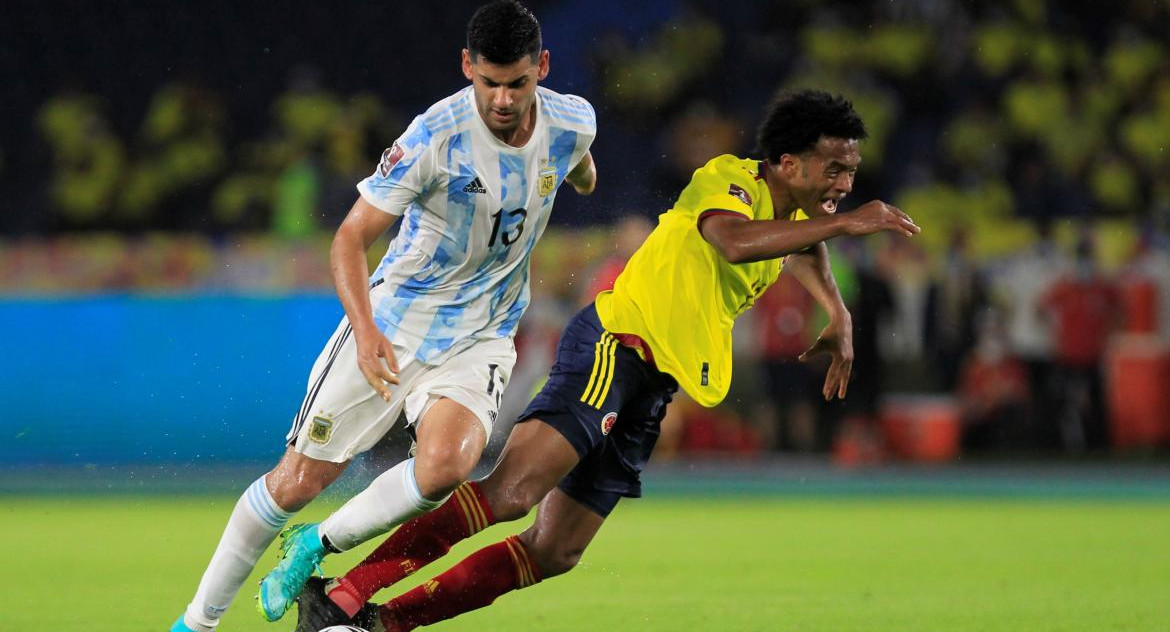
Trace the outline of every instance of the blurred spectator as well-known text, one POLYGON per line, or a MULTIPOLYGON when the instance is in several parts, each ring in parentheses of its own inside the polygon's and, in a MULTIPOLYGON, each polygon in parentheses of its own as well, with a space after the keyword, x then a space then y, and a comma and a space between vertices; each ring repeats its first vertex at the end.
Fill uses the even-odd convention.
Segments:
POLYGON ((1057 409, 1060 395, 1053 390, 1053 334, 1044 314, 1044 301, 1046 293, 1066 272, 1070 266, 1053 241, 1050 223, 1039 223, 1035 244, 1007 259, 996 269, 992 279, 993 292, 998 307, 1005 321, 1005 341, 1008 354, 1023 363, 1027 370, 1029 388, 1034 404, 1030 409, 1032 417, 1027 424, 1032 427, 1043 426, 1043 418, 1051 418, 1051 411, 1057 409))
POLYGON ((780 450, 811 451, 818 446, 818 412, 816 401, 820 390, 818 380, 822 373, 820 365, 815 368, 797 359, 815 340, 816 333, 813 329, 814 299, 794 276, 782 273, 777 281, 760 296, 752 310, 752 323, 755 329, 752 338, 757 346, 763 381, 763 392, 770 401, 775 422, 773 427, 763 429, 762 438, 768 448, 780 450))
POLYGON ((304 152, 300 157, 289 164, 281 171, 275 182, 272 227, 275 234, 282 237, 295 239, 307 237, 317 233, 320 229, 318 217, 322 184, 316 163, 308 152, 304 152))
POLYGON ((37 120, 42 137, 51 149, 53 165, 49 196, 59 222, 58 228, 67 229, 89 228, 111 224, 109 214, 115 199, 126 162, 125 145, 111 129, 95 98, 77 93, 65 93, 51 99, 42 106, 37 120))
POLYGON ((117 224, 131 228, 180 229, 207 229, 211 227, 204 202, 214 183, 226 167, 227 151, 224 136, 226 115, 219 101, 208 91, 191 82, 175 82, 162 87, 152 97, 137 136, 116 204, 117 224))
POLYGON ((699 79, 715 68, 722 55, 724 36, 720 23, 689 7, 663 24, 658 30, 636 46, 617 34, 605 39, 599 54, 604 82, 603 91, 605 99, 624 111, 645 116, 660 112, 687 91, 702 83, 699 79))
POLYGON ((1029 401, 1028 373, 1024 364, 1008 353, 1005 332, 997 311, 986 311, 979 322, 977 343, 963 363, 957 392, 962 412, 962 426, 961 445, 964 450, 1019 449, 1029 446, 1029 435, 1027 408, 1029 401))
POLYGON ((939 279, 932 283, 927 294, 925 339, 940 386, 945 390, 953 390, 956 384, 960 365, 975 343, 975 320, 987 303, 986 285, 981 273, 970 254, 968 236, 964 230, 960 229, 952 233, 951 245, 945 256, 939 279))
POLYGON ((665 126, 659 142, 663 144, 663 160, 655 162, 653 187, 672 200, 690 180, 695 170, 699 169, 713 157, 723 154, 736 153, 746 144, 741 125, 733 118, 722 113, 712 103, 705 101, 696 101, 687 105, 684 111, 665 126))
POLYGON ((878 239, 856 240, 845 250, 854 264, 857 288, 848 304, 853 320, 853 344, 854 352, 853 373, 846 400, 849 414, 871 420, 876 419, 884 386, 885 367, 880 346, 881 337, 889 335, 891 322, 897 311, 888 278, 895 274, 887 246, 888 237, 878 235, 878 239))
POLYGON ((654 225, 642 215, 625 215, 612 230, 613 240, 613 252, 592 267, 585 277, 586 283, 584 291, 578 296, 578 306, 583 307, 589 305, 599 293, 612 289, 617 278, 624 269, 631 256, 649 235, 654 225))
POLYGON ((1125 328, 1126 333, 1153 334, 1165 342, 1170 342, 1170 245, 1164 234, 1159 234, 1153 227, 1146 227, 1141 233, 1133 252, 1121 272, 1120 285, 1125 302, 1126 323, 1125 328))
POLYGON ((1098 271, 1092 239, 1088 234, 1082 236, 1077 248, 1075 267, 1051 288, 1041 301, 1052 319, 1056 343, 1055 353, 1055 390, 1063 404, 1055 414, 1060 445, 1068 450, 1100 449, 1106 446, 1108 425, 1104 402, 1101 366, 1108 338, 1120 323, 1119 296, 1116 286, 1098 271))

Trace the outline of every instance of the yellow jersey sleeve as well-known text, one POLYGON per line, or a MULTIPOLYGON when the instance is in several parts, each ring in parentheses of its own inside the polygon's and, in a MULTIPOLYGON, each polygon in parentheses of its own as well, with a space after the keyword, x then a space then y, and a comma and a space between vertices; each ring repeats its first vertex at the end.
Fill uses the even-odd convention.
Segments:
POLYGON ((694 173, 690 184, 679 199, 676 209, 692 209, 700 218, 709 212, 729 211, 742 215, 749 219, 758 219, 759 188, 762 183, 757 170, 750 169, 751 162, 726 155, 715 158, 694 173))

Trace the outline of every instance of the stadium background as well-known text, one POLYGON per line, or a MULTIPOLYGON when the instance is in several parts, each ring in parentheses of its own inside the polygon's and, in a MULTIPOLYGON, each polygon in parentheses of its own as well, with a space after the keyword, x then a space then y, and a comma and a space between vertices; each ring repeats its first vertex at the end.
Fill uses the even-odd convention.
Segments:
MULTIPOLYGON (((992 599, 986 611, 1016 622, 1158 630, 1166 610, 1143 600, 1170 588, 1170 6, 1161 1, 531 1, 553 58, 547 87, 587 97, 597 108, 599 191, 586 199, 564 190, 533 262, 533 302, 519 336, 520 359, 505 407, 515 412, 538 384, 564 320, 609 278, 694 169, 719 152, 747 154, 764 104, 777 88, 809 85, 848 95, 866 119, 871 137, 851 200, 879 197, 908 210, 925 232, 914 240, 887 237, 833 241, 834 270, 853 311, 858 349, 851 395, 842 405, 816 401, 822 368, 792 361, 819 331, 818 311, 798 289, 783 281, 738 325, 736 377, 731 397, 713 411, 678 402, 648 478, 648 490, 671 500, 631 512, 630 526, 607 526, 632 546, 654 527, 635 521, 640 511, 695 521, 708 506, 776 503, 775 515, 805 517, 810 534, 829 522, 867 520, 875 560, 892 543, 916 536, 898 516, 955 521, 961 537, 937 543, 942 556, 960 549, 962 527, 998 530, 989 514, 1036 510, 1033 530, 1020 528, 1003 555, 1024 574, 1039 563, 1026 552, 1059 530, 1061 552, 1085 549, 1090 540, 1103 558, 1055 578, 1052 593, 1037 600, 1082 602, 1074 616, 1056 606, 1006 618, 1012 598, 992 599), (1123 575, 1118 588, 1087 579, 1123 575)), ((83 516, 92 524, 197 513, 162 622, 187 598, 232 496, 277 456, 312 360, 340 315, 326 262, 330 233, 355 198, 354 185, 411 119, 433 101, 466 85, 457 67, 464 26, 476 3, 10 2, 0 8, 0 490, 11 513, 0 533, 10 543, 55 533, 29 516, 83 516)), ((874 629, 963 629, 965 619, 950 620, 944 598, 923 604, 905 598, 874 629)), ((340 498, 404 448, 393 436, 338 488, 340 498)), ((61 579, 39 571, 0 608, 0 630, 19 623, 20 597, 61 579)), ((832 629, 851 620, 812 619, 793 629, 832 629)), ((818 594, 777 569, 791 594, 818 594)), ((483 468, 498 450, 508 426, 500 423, 483 468)), ((685 623, 658 617, 646 629, 673 629, 685 623)), ((141 629, 161 628, 147 608, 141 629)))

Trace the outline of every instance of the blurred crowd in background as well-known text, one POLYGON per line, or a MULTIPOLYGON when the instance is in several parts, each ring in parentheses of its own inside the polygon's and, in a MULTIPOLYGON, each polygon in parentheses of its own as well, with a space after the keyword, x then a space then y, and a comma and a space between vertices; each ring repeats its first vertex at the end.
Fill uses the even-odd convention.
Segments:
MULTIPOLYGON (((833 241, 835 275, 854 316, 855 376, 845 403, 821 402, 822 365, 795 361, 824 325, 818 309, 798 284, 784 276, 738 326, 737 375, 729 401, 712 411, 681 401, 667 422, 662 451, 755 454, 776 450, 831 452, 846 460, 880 459, 898 449, 898 414, 954 429, 931 459, 983 451, 1097 453, 1119 445, 1115 400, 1130 396, 1110 389, 1112 368, 1125 348, 1164 350, 1170 341, 1170 4, 1154 0, 1085 1, 1023 0, 939 0, 750 2, 532 1, 553 57, 548 87, 588 97, 598 111, 599 193, 587 199, 562 190, 550 228, 534 257, 534 298, 518 341, 522 353, 511 390, 525 398, 547 368, 562 323, 612 279, 697 167, 721 153, 751 154, 759 112, 778 87, 818 87, 851 97, 870 129, 852 199, 882 198, 908 211, 925 230, 920 237, 833 241)), ((0 65, 42 69, 10 84, 6 115, 24 123, 0 133, 0 179, 6 207, 0 218, 0 292, 18 297, 113 292, 274 294, 330 291, 328 239, 378 157, 421 109, 465 84, 456 64, 471 1, 444 8, 357 5, 330 13, 301 1, 263 28, 271 13, 257 0, 210 19, 199 6, 106 7, 69 26, 30 10, 2 28, 0 65), (63 36, 85 51, 44 49, 45 40, 63 36), (176 34, 195 42, 176 49, 176 34)), ((1170 430, 1162 429, 1141 445, 1166 445, 1170 430)))

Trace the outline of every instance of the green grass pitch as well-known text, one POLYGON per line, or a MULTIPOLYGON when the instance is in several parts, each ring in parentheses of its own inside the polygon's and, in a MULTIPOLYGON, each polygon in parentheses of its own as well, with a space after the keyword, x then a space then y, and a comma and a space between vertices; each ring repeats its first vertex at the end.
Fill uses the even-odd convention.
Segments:
MULTIPOLYGON (((1152 501, 895 498, 662 498, 625 502, 616 510, 575 572, 503 597, 491 607, 433 627, 437 632, 519 630, 550 632, 735 630, 744 631, 1120 631, 1170 630, 1170 502, 1152 501)), ((69 497, 5 498, 0 511, 5 570, 0 581, 0 631, 83 630, 90 632, 166 631, 191 595, 235 499, 224 497, 112 496, 87 499, 69 497)), ((258 576, 275 562, 271 550, 222 623, 221 632, 290 631, 294 618, 270 625, 261 620, 251 599, 258 576)), ((524 523, 496 526, 457 547, 447 561, 422 570, 408 588, 480 547, 517 531, 524 523)), ((326 561, 326 572, 341 573, 371 549, 373 543, 326 561)), ((304 519, 320 519, 335 504, 317 503, 301 514, 304 519)))

